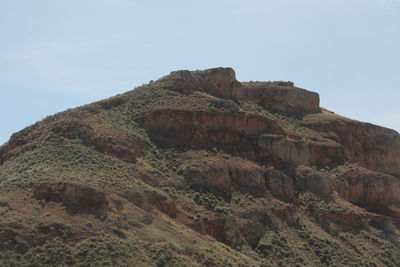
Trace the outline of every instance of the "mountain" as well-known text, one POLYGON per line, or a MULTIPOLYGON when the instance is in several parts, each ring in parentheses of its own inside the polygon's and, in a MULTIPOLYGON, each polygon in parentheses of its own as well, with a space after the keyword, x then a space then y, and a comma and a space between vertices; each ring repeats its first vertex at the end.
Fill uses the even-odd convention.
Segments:
POLYGON ((400 135, 394 130, 345 118, 320 107, 318 94, 295 86, 292 82, 238 82, 232 68, 217 68, 201 71, 178 71, 123 94, 53 115, 13 135, 7 143, 0 147, 0 266, 400 266, 400 135))

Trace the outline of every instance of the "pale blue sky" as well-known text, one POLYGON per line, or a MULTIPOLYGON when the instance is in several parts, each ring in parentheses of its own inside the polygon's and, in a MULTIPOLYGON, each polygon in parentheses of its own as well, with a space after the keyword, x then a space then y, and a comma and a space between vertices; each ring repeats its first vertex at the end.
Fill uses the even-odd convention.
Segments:
POLYGON ((238 80, 292 80, 299 86, 320 93, 322 106, 346 116, 400 130, 400 13, 400 0, 200 0, 63 0, 0 0, 0 144, 6 142, 11 134, 53 113, 121 93, 178 69, 201 69, 220 66, 229 66, 235 68, 238 80))

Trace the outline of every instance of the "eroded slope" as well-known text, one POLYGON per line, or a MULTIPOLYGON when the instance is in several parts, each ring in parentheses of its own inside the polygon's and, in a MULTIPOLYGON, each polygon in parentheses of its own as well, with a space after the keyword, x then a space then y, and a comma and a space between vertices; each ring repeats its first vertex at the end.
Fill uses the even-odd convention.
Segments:
POLYGON ((239 83, 232 69, 217 68, 204 71, 178 71, 125 94, 51 116, 13 135, 9 142, 0 148, 0 265, 53 266, 57 264, 91 266, 333 266, 400 266, 398 254, 400 247, 400 180, 397 176, 400 172, 400 137, 395 131, 341 117, 320 108, 318 94, 294 86, 289 82, 271 82, 239 83))

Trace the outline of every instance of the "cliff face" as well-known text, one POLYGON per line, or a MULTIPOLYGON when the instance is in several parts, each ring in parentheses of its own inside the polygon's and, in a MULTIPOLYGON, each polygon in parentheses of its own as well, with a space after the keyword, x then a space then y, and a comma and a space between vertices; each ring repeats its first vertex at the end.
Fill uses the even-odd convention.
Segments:
MULTIPOLYGON (((214 138, 226 131, 233 131, 247 135, 257 135, 262 155, 266 153, 288 162, 306 165, 333 165, 347 161, 354 162, 371 169, 395 174, 400 172, 400 138, 397 132, 383 127, 351 120, 320 109, 319 104, 319 94, 295 87, 292 82, 259 82, 241 83, 236 80, 234 71, 229 68, 218 68, 209 70, 192 72, 186 71, 173 72, 155 83, 162 88, 185 93, 202 92, 227 100, 218 103, 224 111, 220 113, 212 111, 166 111, 161 109, 154 112, 147 120, 147 125, 143 128, 154 127, 149 124, 160 122, 160 128, 174 127, 170 123, 176 123, 175 129, 183 128, 193 130, 197 127, 214 128, 220 128, 217 134, 211 133, 214 138), (265 121, 266 116, 247 116, 229 100, 236 101, 243 101, 251 103, 270 111, 282 112, 288 115, 298 117, 300 126, 316 132, 317 137, 299 133, 293 139, 288 137, 288 133, 279 125, 279 121, 275 118, 270 119, 269 126, 265 121), (181 127, 180 122, 190 127, 181 127)), ((188 138, 190 143, 196 142, 197 138, 193 134, 186 137, 178 138, 182 141, 188 138)), ((242 143, 248 143, 236 136, 235 140, 242 143)), ((205 143, 211 141, 213 137, 207 136, 205 143)), ((171 129, 172 136, 177 136, 175 132, 171 129)))
POLYGON ((371 169, 395 174, 399 174, 400 164, 399 156, 400 150, 400 142, 399 135, 396 131, 382 127, 366 123, 351 120, 337 116, 322 116, 322 114, 313 114, 305 117, 304 121, 307 126, 318 131, 329 138, 342 145, 345 149, 345 153, 347 158, 352 161, 357 162, 363 166, 371 169))
POLYGON ((329 266, 333 265, 364 266, 399 266, 400 232, 400 135, 393 130, 344 118, 319 107, 319 94, 293 86, 292 82, 238 82, 232 68, 218 68, 202 71, 177 71, 125 94, 51 116, 15 134, 0 149, 0 265, 65 265, 142 266, 295 266, 329 266))
POLYGON ((296 87, 290 82, 248 82, 242 83, 236 80, 234 69, 228 68, 217 68, 203 71, 190 72, 188 71, 178 71, 174 72, 158 81, 164 83, 162 87, 174 90, 178 90, 182 92, 201 91, 220 97, 247 101, 268 109, 294 114, 305 114, 319 111, 319 96, 317 93, 308 91, 304 89, 296 87))

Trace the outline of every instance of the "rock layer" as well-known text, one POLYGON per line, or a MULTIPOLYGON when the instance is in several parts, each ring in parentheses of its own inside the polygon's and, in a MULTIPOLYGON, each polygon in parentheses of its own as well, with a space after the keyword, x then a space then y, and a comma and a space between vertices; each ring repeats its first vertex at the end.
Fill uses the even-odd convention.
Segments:
POLYGON ((241 98, 245 100, 256 104, 268 109, 285 112, 298 115, 317 112, 320 112, 319 103, 319 94, 300 88, 294 87, 292 83, 281 83, 252 82, 248 83, 243 83, 243 90, 242 97, 238 96, 239 100, 241 98))
POLYGON ((278 111, 294 114, 305 114, 319 111, 319 96, 317 93, 293 86, 292 82, 253 82, 241 83, 236 80, 236 76, 234 70, 230 68, 217 68, 203 71, 197 71, 193 72, 185 71, 179 71, 173 72, 169 75, 159 80, 163 87, 168 89, 175 90, 182 92, 202 91, 216 96, 236 99, 251 102, 266 108, 278 111))

